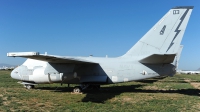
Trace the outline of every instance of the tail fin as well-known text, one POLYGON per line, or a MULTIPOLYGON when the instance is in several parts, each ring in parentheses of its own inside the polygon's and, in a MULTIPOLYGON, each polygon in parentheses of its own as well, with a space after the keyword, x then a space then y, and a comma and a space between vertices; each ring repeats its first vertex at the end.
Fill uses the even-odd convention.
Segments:
POLYGON ((173 64, 176 68, 177 71, 178 67, 178 66, 181 54, 183 47, 183 45, 180 45, 179 49, 173 62, 173 64))
POLYGON ((171 9, 154 25, 138 42, 125 54, 121 57, 134 57, 140 59, 142 59, 151 55, 156 54, 175 54, 177 53, 180 46, 181 41, 183 36, 189 19, 192 11, 193 10, 193 6, 184 6, 182 7, 175 7, 171 9))

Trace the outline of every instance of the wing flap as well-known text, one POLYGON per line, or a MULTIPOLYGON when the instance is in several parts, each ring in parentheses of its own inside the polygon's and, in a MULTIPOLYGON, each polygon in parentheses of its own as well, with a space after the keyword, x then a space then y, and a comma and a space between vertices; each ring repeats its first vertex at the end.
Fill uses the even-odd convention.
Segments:
POLYGON ((21 57, 33 59, 43 61, 54 63, 84 63, 97 64, 97 63, 82 59, 81 58, 71 57, 58 56, 52 55, 43 54, 39 54, 39 52, 10 52, 12 53, 7 53, 7 56, 10 57, 21 57))

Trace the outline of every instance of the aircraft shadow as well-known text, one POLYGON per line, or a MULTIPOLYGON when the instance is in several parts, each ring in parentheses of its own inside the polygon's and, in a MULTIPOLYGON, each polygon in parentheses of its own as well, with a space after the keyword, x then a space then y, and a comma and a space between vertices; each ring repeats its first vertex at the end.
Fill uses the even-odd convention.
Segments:
POLYGON ((74 87, 65 87, 61 86, 63 87, 38 87, 34 89, 39 90, 48 90, 54 92, 72 92, 74 87))
POLYGON ((200 96, 200 90, 198 89, 187 89, 171 90, 147 90, 139 88, 136 87, 140 87, 140 85, 136 86, 135 85, 135 89, 134 86, 120 86, 108 87, 104 87, 98 92, 87 92, 86 97, 85 96, 82 100, 82 102, 89 102, 104 103, 105 101, 114 97, 121 94, 122 93, 126 92, 137 93, 156 93, 154 94, 159 93, 177 93, 186 95, 195 96, 200 96))
POLYGON ((167 78, 163 76, 164 77, 158 77, 147 79, 135 81, 136 82, 149 83, 153 83, 161 80, 162 79, 167 78))
MULTIPOLYGON (((82 93, 87 95, 82 99, 82 102, 90 102, 99 103, 103 103, 108 100, 114 98, 116 96, 121 94, 122 93, 128 92, 133 93, 166 93, 177 93, 186 95, 195 96, 200 96, 200 90, 198 89, 188 89, 170 90, 147 90, 140 88, 143 86, 145 86, 145 84, 143 85, 138 84, 138 85, 119 86, 105 87, 101 87, 101 89, 99 90, 86 90, 82 93)), ((39 87, 36 89, 47 90, 52 90, 54 92, 72 92, 73 88, 74 87, 57 87, 59 88, 53 87, 39 87)))
POLYGON ((153 83, 158 81, 160 80, 152 79, 150 80, 143 80, 135 81, 135 82, 148 83, 153 83))

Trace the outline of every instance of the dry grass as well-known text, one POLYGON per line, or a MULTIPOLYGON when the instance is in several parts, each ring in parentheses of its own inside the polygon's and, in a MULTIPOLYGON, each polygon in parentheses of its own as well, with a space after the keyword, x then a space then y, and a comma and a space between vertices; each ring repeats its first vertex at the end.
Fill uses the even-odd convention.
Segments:
POLYGON ((140 82, 132 82, 109 85, 102 86, 101 90, 97 92, 91 91, 87 91, 82 94, 71 94, 72 88, 68 88, 60 87, 60 84, 42 85, 36 86, 36 89, 30 90, 25 89, 22 85, 18 84, 16 80, 11 79, 8 71, 0 71, 0 111, 46 111, 44 112, 53 111, 65 111, 69 112, 76 111, 135 111, 165 111, 189 111, 196 112, 200 111, 200 97, 199 93, 200 75, 195 75, 191 76, 185 75, 176 75, 173 77, 169 77, 162 79, 152 79, 140 82))
POLYGON ((190 84, 195 88, 200 89, 200 83, 191 82, 190 84))

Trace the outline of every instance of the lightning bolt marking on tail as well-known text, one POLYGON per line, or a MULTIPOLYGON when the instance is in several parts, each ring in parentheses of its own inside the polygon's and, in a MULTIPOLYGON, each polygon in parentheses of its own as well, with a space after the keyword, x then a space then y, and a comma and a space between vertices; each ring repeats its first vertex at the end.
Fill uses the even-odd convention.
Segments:
POLYGON ((175 30, 174 32, 176 32, 176 33, 169 46, 166 52, 173 46, 174 42, 174 41, 180 32, 182 30, 179 30, 179 28, 181 25, 187 14, 189 10, 189 8, 188 8, 180 19, 180 23, 179 24, 175 30))

